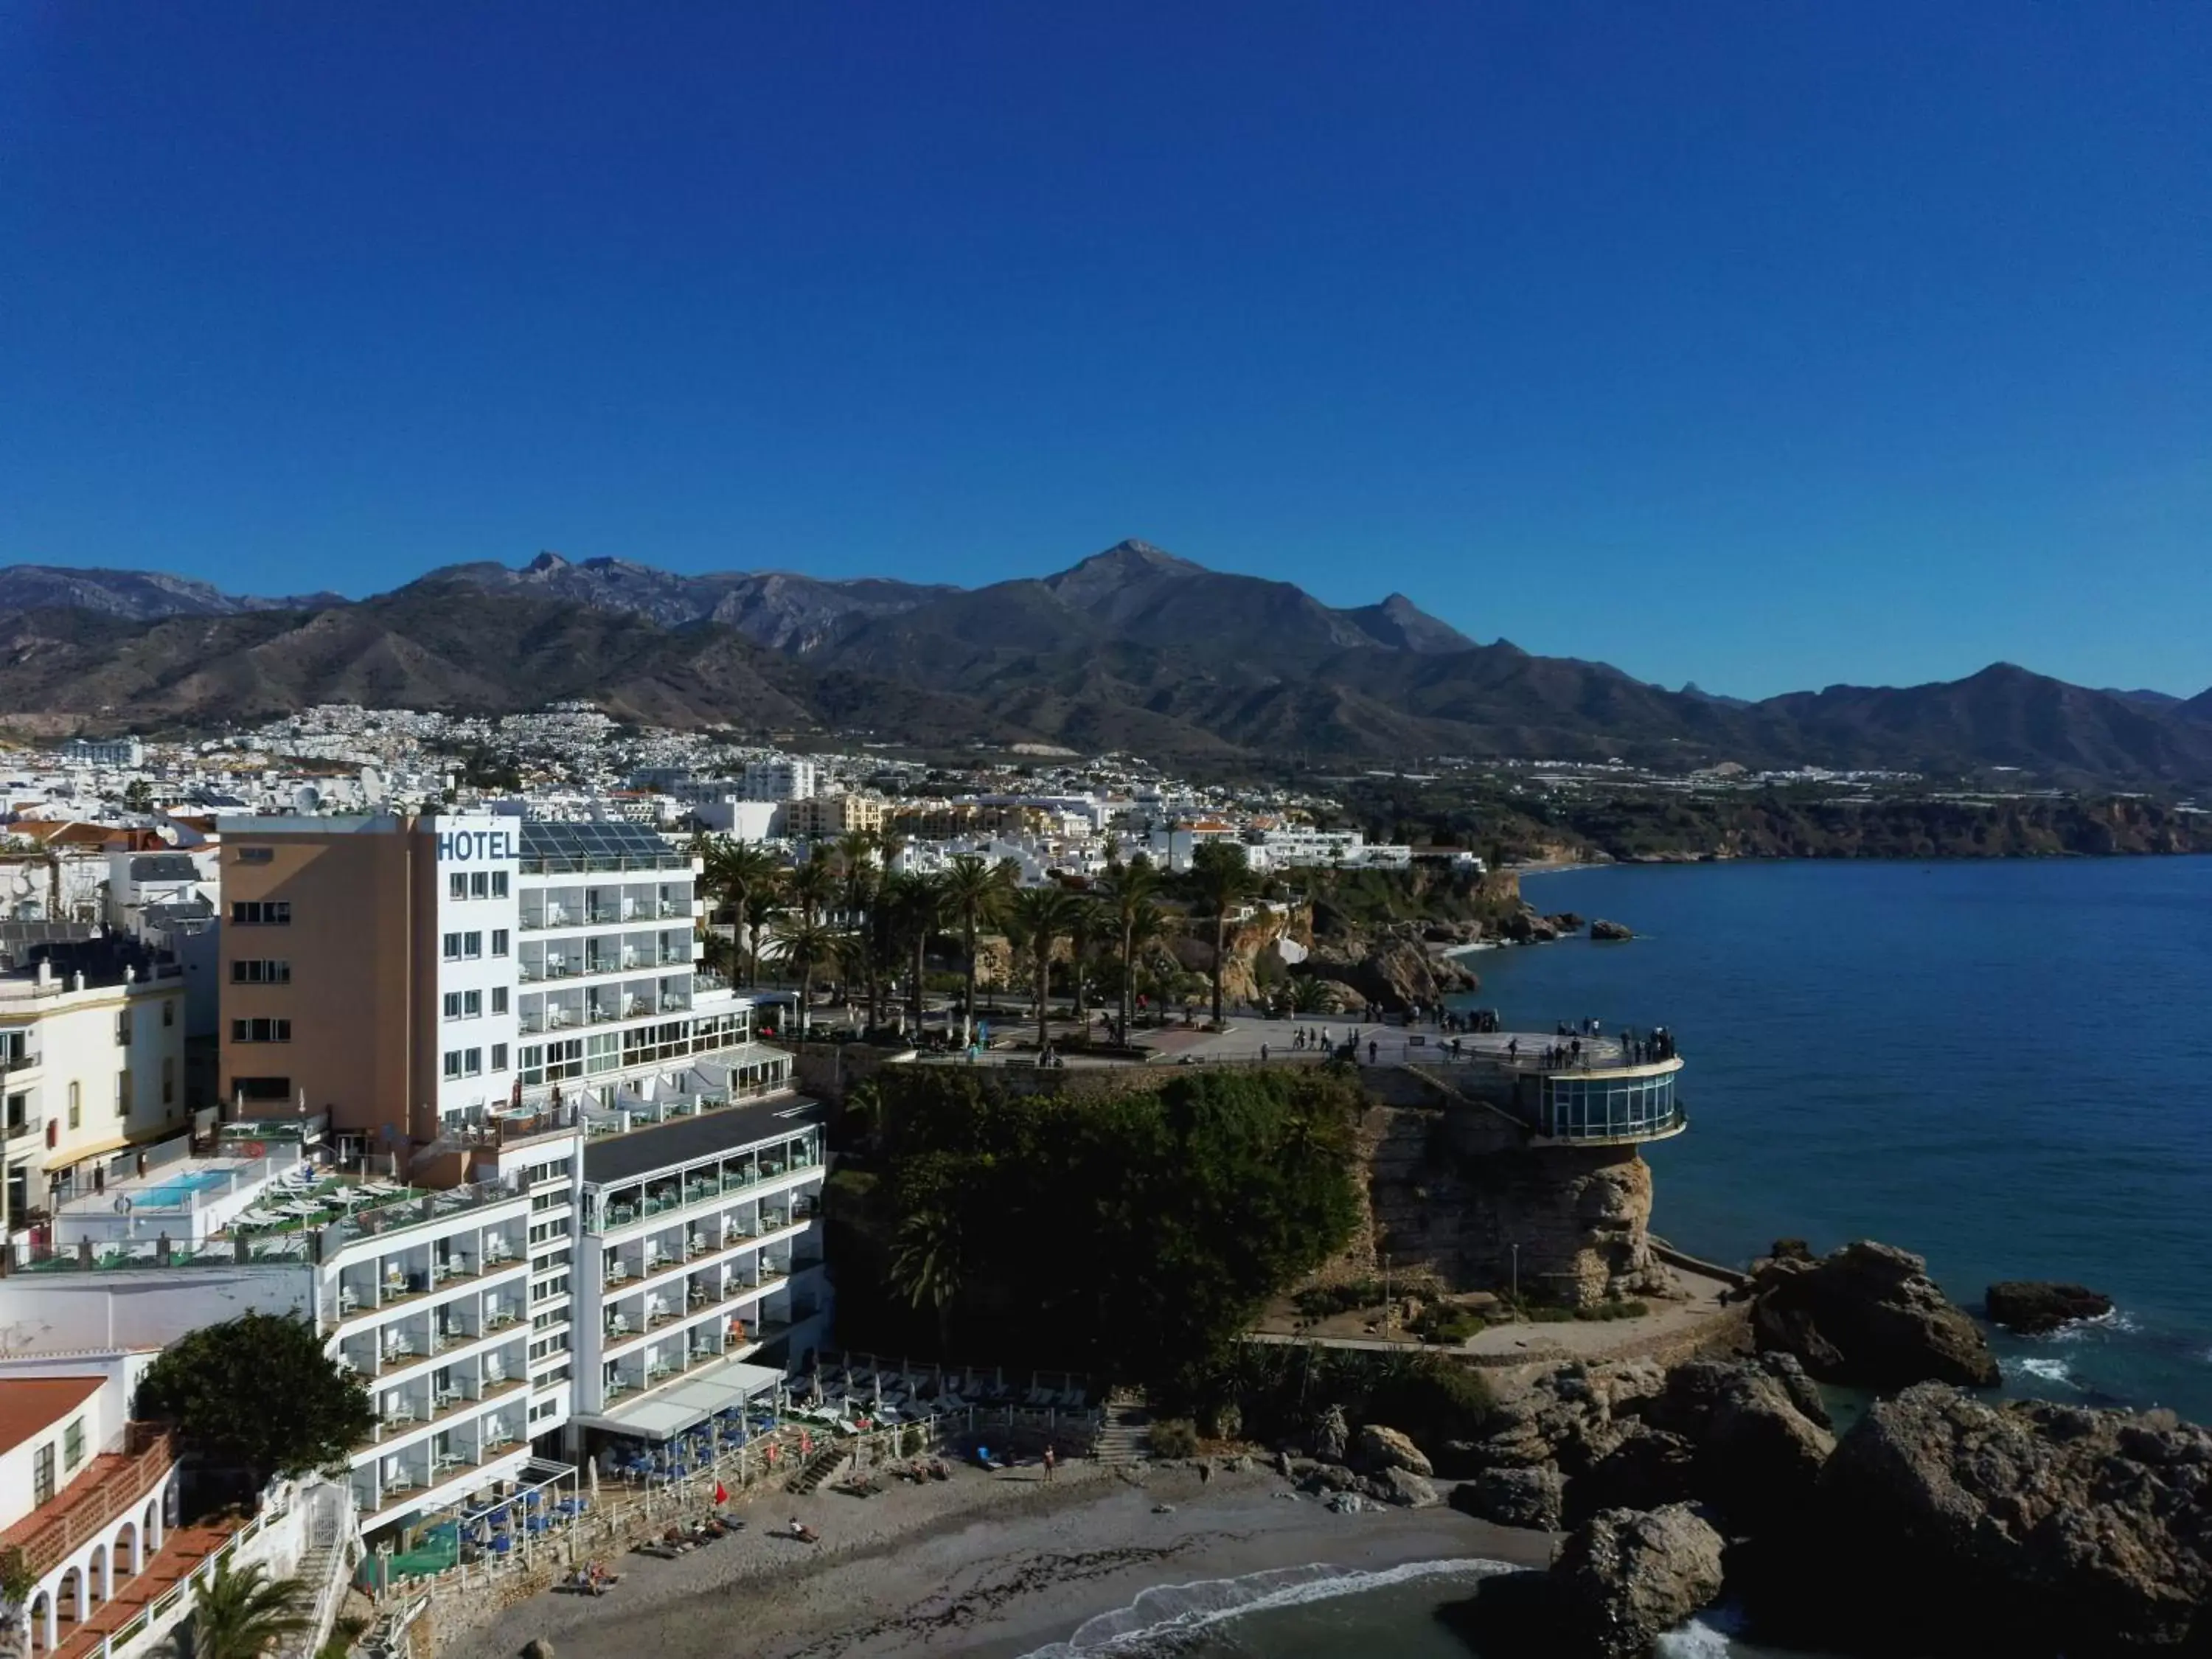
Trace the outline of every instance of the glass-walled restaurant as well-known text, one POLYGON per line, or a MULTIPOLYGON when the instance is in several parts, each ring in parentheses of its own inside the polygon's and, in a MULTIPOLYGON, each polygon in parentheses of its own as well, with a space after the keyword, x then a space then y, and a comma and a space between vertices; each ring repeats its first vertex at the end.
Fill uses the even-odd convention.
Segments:
POLYGON ((1544 1075, 1538 1106, 1537 1133, 1550 1139, 1596 1140, 1656 1137, 1678 1130, 1684 1123, 1675 1090, 1680 1062, 1650 1073, 1584 1074, 1567 1073, 1544 1075))

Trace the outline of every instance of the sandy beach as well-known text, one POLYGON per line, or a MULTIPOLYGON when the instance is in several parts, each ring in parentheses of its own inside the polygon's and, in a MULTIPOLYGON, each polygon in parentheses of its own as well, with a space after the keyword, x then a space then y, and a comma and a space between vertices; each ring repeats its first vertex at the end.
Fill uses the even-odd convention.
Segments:
POLYGON ((604 1597, 545 1593, 443 1644, 441 1659, 511 1659, 531 1638, 547 1638, 562 1659, 854 1659, 952 1653, 1009 1659, 1069 1637, 1086 1620, 1126 1607, 1143 1590, 1319 1563, 1361 1572, 1437 1559, 1481 1559, 1540 1565, 1551 1552, 1547 1535, 1488 1525, 1445 1508, 1335 1515, 1309 1494, 1292 1498, 1272 1470, 1216 1474, 1205 1485, 1188 1469, 1149 1469, 1143 1485, 1079 1462, 1047 1485, 1035 1466, 991 1474, 963 1468, 947 1484, 897 1487, 870 1499, 827 1492, 807 1498, 765 1498, 751 1507, 748 1530, 670 1561, 632 1553, 609 1562, 624 1576, 604 1597), (811 1547, 769 1534, 794 1516, 822 1531, 823 1543, 811 1547))

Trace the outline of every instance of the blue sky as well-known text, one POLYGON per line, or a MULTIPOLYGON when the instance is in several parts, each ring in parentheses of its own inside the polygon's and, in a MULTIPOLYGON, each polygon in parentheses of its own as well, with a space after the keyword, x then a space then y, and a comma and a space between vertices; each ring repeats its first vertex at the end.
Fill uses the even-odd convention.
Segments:
POLYGON ((55 3, 0 13, 0 560, 161 568, 256 592, 373 591, 452 560, 614 554, 685 569, 772 567, 978 582, 1056 569, 1126 535, 1355 604, 1400 589, 1472 634, 1748 696, 1838 682, 1948 678, 2003 658, 2080 681, 2197 691, 2212 672, 2212 7, 1986 4, 1414 5, 677 5, 55 3))

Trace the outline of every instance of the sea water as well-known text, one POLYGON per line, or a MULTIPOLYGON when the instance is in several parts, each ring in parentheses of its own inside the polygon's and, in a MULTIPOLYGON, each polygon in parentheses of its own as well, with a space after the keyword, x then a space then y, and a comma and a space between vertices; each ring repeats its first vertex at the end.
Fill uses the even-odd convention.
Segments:
POLYGON ((2039 1339, 1993 1337, 2012 1392, 2080 1403, 2166 1406, 2212 1421, 2212 858, 1944 862, 1804 862, 1615 867, 1526 878, 1523 892, 1539 908, 1621 921, 1639 934, 1624 945, 1575 941, 1478 953, 1468 958, 1486 983, 1473 1002, 1499 1007, 1508 1023, 1548 1031, 1560 1019, 1670 1027, 1680 1042, 1687 1133, 1645 1150, 1655 1175, 1654 1230, 1694 1255, 1741 1266, 1778 1237, 1803 1237, 1822 1250, 1856 1238, 1878 1238, 1922 1253, 1949 1295, 1972 1306, 1997 1279, 2056 1279, 2084 1283, 2116 1298, 2111 1319, 2039 1339))
MULTIPOLYGON (((1922 1252, 1946 1290, 1970 1305, 1997 1278, 2078 1279, 2116 1297, 2113 1318, 2039 1340, 1995 1337, 2010 1393, 2085 1403, 2160 1404, 2212 1421, 2212 858, 1936 863, 1817 862, 1612 867, 1525 878, 1522 890, 1537 908, 1620 921, 1638 933, 1626 945, 1576 941, 1480 952, 1464 958, 1486 982, 1465 1004, 1498 1007, 1509 1026, 1540 1031, 1584 1018, 1674 1030, 1686 1060, 1686 1133, 1647 1150, 1656 1179, 1654 1229, 1693 1254, 1742 1266, 1778 1237, 1805 1237, 1819 1249, 1871 1237, 1922 1252)), ((1233 1659, 1347 1659, 1353 1655, 1468 1656, 1438 1612, 1468 1595, 1490 1565, 1440 1561, 1370 1576, 1315 1567, 1154 1590, 1045 1654, 1233 1659)), ((1761 1659, 1718 1611, 1662 1642, 1664 1659, 1761 1659)))

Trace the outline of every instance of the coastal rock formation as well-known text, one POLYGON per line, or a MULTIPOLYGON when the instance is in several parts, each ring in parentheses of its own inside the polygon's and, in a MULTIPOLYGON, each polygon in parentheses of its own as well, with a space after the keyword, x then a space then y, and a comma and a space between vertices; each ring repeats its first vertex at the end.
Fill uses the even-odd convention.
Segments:
POLYGON ((1331 1403, 1316 1421, 1311 1435, 1311 1446, 1315 1457, 1328 1462, 1340 1463, 1345 1460, 1351 1432, 1341 1405, 1331 1403))
POLYGON ((1823 1468, 1837 1446, 1815 1391, 1788 1356, 1773 1356, 1790 1364, 1771 1369, 1762 1364, 1692 1361, 1669 1372, 1665 1391, 1644 1408, 1644 1420, 1696 1447, 1692 1474, 1696 1494, 1720 1506, 1737 1523, 1747 1527, 1786 1518, 1809 1503, 1823 1468), (1803 1384, 1808 1402, 1793 1390, 1792 1382, 1803 1384))
POLYGON ((1480 989, 1480 977, 1454 957, 1431 950, 1412 924, 1404 924, 1404 937, 1394 934, 1371 939, 1356 935, 1318 945, 1300 967, 1303 974, 1352 988, 1357 1007, 1373 1006, 1388 1012, 1401 1013, 1415 1006, 1433 1006, 1449 996, 1480 989))
POLYGON ((1367 1494, 1378 1501, 1405 1508, 1434 1507, 1443 1500, 1433 1485, 1425 1477, 1405 1468, 1392 1467, 1368 1479, 1363 1486, 1367 1494))
POLYGON ((1589 925, 1589 937, 1595 941, 1625 941, 1632 939, 1635 936, 1632 929, 1623 924, 1604 920, 1594 920, 1589 925))
POLYGON ((1928 1635, 1923 1609, 1952 1607, 1981 1652, 2099 1656, 2212 1650, 2212 1431, 2178 1423, 2170 1413, 2105 1412, 2031 1401, 1993 1405, 1941 1384, 1923 1384, 1874 1406, 1842 1443, 1819 1484, 1820 1565, 1806 1571, 1831 1587, 1814 1614, 1835 1631, 1883 1613, 1921 1645, 1928 1635))
POLYGON ((1927 1277, 1925 1259, 1885 1244, 1863 1240, 1845 1246, 1817 1262, 1784 1255, 1762 1262, 1753 1275, 1752 1328, 1760 1349, 1794 1353, 1818 1379, 1876 1389, 1896 1389, 1927 1380, 1988 1388, 2001 1380, 1997 1363, 1979 1328, 1927 1277))
POLYGON ((2021 1334, 2044 1334, 2075 1322, 2100 1318, 2112 1312, 2113 1304, 2110 1297, 2078 1285, 2038 1281, 2007 1281, 1990 1285, 1984 1296, 1990 1321, 2021 1334))
POLYGON ((1375 1424, 1362 1425, 1353 1443, 1352 1463, 1365 1473, 1380 1474, 1395 1468, 1425 1478, 1434 1473, 1431 1462, 1409 1437, 1395 1429, 1375 1424))
POLYGON ((1556 1531, 1565 1523, 1565 1479, 1556 1468, 1546 1467, 1513 1467, 1486 1469, 1453 1489, 1453 1507, 1500 1525, 1556 1531))
POLYGON ((1674 1504, 1648 1512, 1619 1510, 1600 1513, 1571 1534, 1550 1571, 1563 1599, 1565 1650, 1614 1659, 1638 1659, 1650 1653, 1656 1638, 1718 1599, 1723 1585, 1723 1539, 1690 1504, 1674 1504))
POLYGON ((1522 1395, 1494 1412, 1489 1435, 1468 1448, 1468 1459, 1481 1470, 1466 1502, 1485 1514, 1528 1507, 1557 1478, 1562 1492, 1562 1513, 1571 1523, 1612 1509, 1649 1509, 1692 1499, 1711 1504, 1742 1527, 1788 1517, 1808 1504, 1835 1443, 1815 1389, 1790 1358, 1767 1355, 1755 1360, 1692 1360, 1665 1372, 1650 1361, 1565 1366, 1537 1379, 1522 1395))
POLYGON ((1504 1290, 1517 1273, 1521 1289, 1566 1305, 1589 1306, 1613 1297, 1678 1296, 1674 1279, 1654 1253, 1647 1231, 1652 1200, 1651 1172, 1634 1147, 1528 1147, 1517 1127, 1495 1112, 1455 1099, 1444 1110, 1376 1105, 1362 1120, 1369 1201, 1377 1246, 1406 1268, 1425 1268, 1445 1291, 1504 1290))

